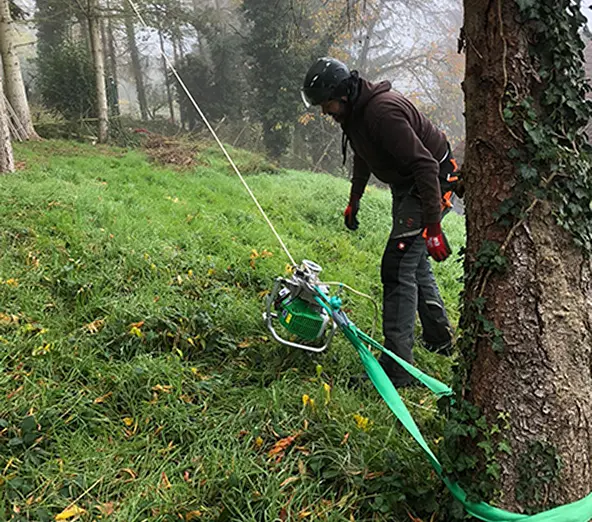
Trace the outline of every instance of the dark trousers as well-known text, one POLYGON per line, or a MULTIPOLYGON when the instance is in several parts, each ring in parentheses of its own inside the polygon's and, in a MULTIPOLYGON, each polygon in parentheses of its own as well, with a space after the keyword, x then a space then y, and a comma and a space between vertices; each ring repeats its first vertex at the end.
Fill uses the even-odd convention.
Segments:
MULTIPOLYGON (((384 346, 408 362, 413 363, 413 353, 415 318, 418 311, 422 327, 424 344, 431 346, 441 346, 451 342, 452 331, 427 255, 427 251, 424 239, 419 234, 414 236, 389 239, 382 261, 381 276, 383 287, 383 329, 385 340, 384 346)), ((385 354, 381 354, 379 361, 396 386, 403 386, 410 383, 412 379, 394 360, 385 354)))

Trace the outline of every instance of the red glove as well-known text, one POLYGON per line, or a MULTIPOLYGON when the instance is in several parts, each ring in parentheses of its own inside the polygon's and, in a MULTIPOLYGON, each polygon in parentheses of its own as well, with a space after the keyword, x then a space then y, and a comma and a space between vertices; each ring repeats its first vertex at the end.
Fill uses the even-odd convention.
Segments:
POLYGON ((439 262, 443 261, 450 256, 451 250, 439 223, 427 225, 425 237, 428 253, 435 261, 439 262))
POLYGON ((360 207, 360 196, 356 194, 351 194, 349 202, 347 207, 344 213, 346 227, 351 230, 357 230, 359 223, 358 219, 356 217, 360 207))

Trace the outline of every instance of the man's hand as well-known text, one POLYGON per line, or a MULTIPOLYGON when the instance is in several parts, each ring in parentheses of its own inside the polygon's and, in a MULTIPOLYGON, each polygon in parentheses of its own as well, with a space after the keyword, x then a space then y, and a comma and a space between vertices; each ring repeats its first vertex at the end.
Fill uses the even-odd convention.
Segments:
POLYGON ((426 236, 425 236, 428 253, 435 261, 439 262, 443 261, 450 256, 451 252, 449 245, 439 223, 427 225, 426 230, 426 236))
POLYGON ((345 221, 345 225, 348 229, 353 230, 358 230, 359 222, 356 217, 359 210, 360 204, 360 196, 355 194, 351 194, 349 202, 347 207, 344 213, 345 221))

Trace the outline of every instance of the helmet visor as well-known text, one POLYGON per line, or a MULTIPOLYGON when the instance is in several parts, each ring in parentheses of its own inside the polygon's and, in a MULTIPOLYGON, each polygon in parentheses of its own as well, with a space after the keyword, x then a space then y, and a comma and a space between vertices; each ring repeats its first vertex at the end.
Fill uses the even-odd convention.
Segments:
POLYGON ((333 89, 323 88, 314 88, 306 87, 301 90, 301 97, 307 109, 309 109, 331 99, 333 89))

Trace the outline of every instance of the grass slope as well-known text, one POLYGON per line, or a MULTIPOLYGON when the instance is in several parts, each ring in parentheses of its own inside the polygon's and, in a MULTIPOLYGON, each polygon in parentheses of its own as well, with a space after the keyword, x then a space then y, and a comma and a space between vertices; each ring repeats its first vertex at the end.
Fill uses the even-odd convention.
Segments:
MULTIPOLYGON (((261 321, 264 294, 276 276, 284 273, 287 260, 241 185, 215 149, 204 149, 194 170, 182 173, 151 164, 138 152, 50 141, 16 146, 17 159, 26 167, 14 175, 0 177, 0 459, 0 520, 54 520, 59 513, 82 520, 139 521, 215 520, 220 521, 325 520, 329 521, 408 520, 407 512, 426 517, 437 510, 441 487, 419 449, 397 423, 371 386, 353 392, 345 386, 348 376, 361 370, 354 351, 340 336, 327 354, 313 356, 270 343, 261 321)), ((323 279, 344 282, 380 299, 379 263, 390 225, 390 194, 371 187, 362 202, 360 231, 352 234, 343 228, 342 213, 349 182, 320 174, 284 172, 250 175, 248 181, 296 259, 312 259, 324 266, 323 279)), ((423 431, 436 447, 443 423, 428 392, 413 389, 402 394, 423 431)), ((461 264, 452 260, 434 267, 450 314, 456 322, 461 264)), ((417 349, 418 365, 442 379, 450 379, 450 361, 417 349)), ((361 327, 371 328, 372 304, 347 297, 346 306, 361 327)), ((445 228, 456 252, 463 243, 463 219, 450 215, 445 228)), ((267 163, 242 151, 238 163, 248 172, 259 172, 267 163)))

